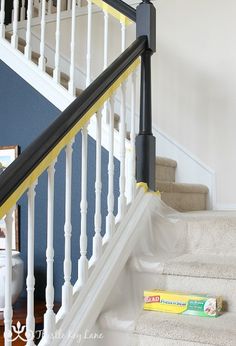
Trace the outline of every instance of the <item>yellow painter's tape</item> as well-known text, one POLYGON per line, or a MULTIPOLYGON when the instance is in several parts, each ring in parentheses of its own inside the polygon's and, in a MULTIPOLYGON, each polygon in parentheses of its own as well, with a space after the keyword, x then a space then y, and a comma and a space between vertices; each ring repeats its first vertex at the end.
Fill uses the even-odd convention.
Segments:
POLYGON ((124 15, 114 8, 103 1, 101 0, 91 0, 92 2, 93 3, 106 12, 110 14, 115 18, 117 19, 122 23, 126 25, 134 24, 133 23, 133 21, 124 15))
POLYGON ((38 165, 31 173, 12 194, 3 204, 0 209, 0 219, 2 219, 8 212, 17 202, 23 194, 38 178, 50 165, 58 156, 62 150, 78 133, 89 120, 98 110, 102 108, 104 104, 113 94, 119 87, 138 66, 140 63, 140 58, 138 58, 128 68, 111 86, 100 98, 76 124, 62 139, 42 161, 38 165))
POLYGON ((148 190, 148 186, 147 183, 141 182, 139 182, 136 184, 137 188, 143 188, 145 192, 148 192, 149 188, 148 190))
POLYGON ((147 192, 155 195, 159 197, 161 196, 161 195, 160 191, 149 191, 148 184, 143 182, 140 182, 136 184, 137 188, 143 188, 146 194, 147 192))

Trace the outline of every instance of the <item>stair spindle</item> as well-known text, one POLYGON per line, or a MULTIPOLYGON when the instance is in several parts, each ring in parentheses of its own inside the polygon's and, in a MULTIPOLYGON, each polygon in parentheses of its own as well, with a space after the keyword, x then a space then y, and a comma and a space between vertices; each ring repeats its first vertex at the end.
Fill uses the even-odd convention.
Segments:
POLYGON ((55 56, 55 68, 53 72, 53 77, 56 83, 60 83, 60 36, 61 18, 61 0, 57 0, 57 6, 56 25, 56 32, 55 37, 56 41, 55 56))
MULTIPOLYGON (((103 68, 104 70, 107 68, 108 64, 108 48, 109 30, 109 16, 107 12, 106 11, 102 11, 104 12, 104 57, 103 68)), ((104 122, 108 124, 109 118, 108 109, 108 105, 107 100, 104 104, 103 115, 104 122)))
POLYGON ((91 0, 88 0, 88 22, 87 27, 88 25, 87 36, 87 53, 86 60, 87 58, 86 76, 86 87, 90 84, 91 80, 91 41, 92 23, 92 4, 91 0))
POLYGON ((74 1, 72 0, 68 0, 67 3, 67 10, 70 11, 71 9, 71 1, 74 1))
POLYGON ((37 183, 36 181, 34 184, 32 184, 28 191, 28 254, 27 252, 28 261, 27 259, 28 268, 26 284, 27 296, 27 306, 26 329, 26 333, 27 341, 26 346, 35 346, 34 339, 35 326, 34 307, 34 292, 35 288, 34 265, 34 244, 35 222, 35 190, 37 183))
POLYGON ((42 7, 41 24, 41 33, 40 50, 39 67, 43 72, 45 69, 45 33, 46 23, 45 19, 46 13, 46 0, 42 0, 42 7))
POLYGON ((39 0, 38 3, 38 17, 41 18, 42 12, 42 0, 39 0))
POLYGON ((49 0, 48 3, 48 7, 47 12, 48 14, 52 14, 52 7, 53 3, 52 0, 49 0))
POLYGON ((71 24, 71 52, 70 71, 70 77, 68 90, 71 95, 74 96, 75 96, 76 92, 75 85, 75 46, 76 26, 76 0, 72 0, 72 5, 71 24))
POLYGON ((65 246, 64 270, 64 283, 62 289, 62 308, 63 314, 67 313, 72 305, 72 301, 73 287, 71 283, 71 274, 72 270, 71 255, 71 241, 72 231, 71 216, 72 194, 72 159, 73 147, 72 147, 74 140, 66 146, 66 175, 65 210, 65 224, 64 228, 65 246))
POLYGON ((94 218, 95 234, 93 238, 93 252, 92 263, 95 263, 100 257, 102 253, 102 246, 101 225, 102 221, 101 208, 101 194, 102 190, 101 169, 101 137, 102 133, 101 126, 101 118, 102 114, 100 109, 96 115, 96 170, 95 193, 95 214, 94 218))
POLYGON ((121 22, 120 25, 121 23, 121 52, 123 52, 125 50, 126 46, 126 27, 125 23, 121 22))
POLYGON ((25 20, 25 2, 27 1, 23 0, 22 0, 21 7, 20 16, 20 20, 23 21, 25 20))
POLYGON ((88 132, 87 125, 85 125, 82 130, 82 161, 81 166, 82 164, 81 185, 81 201, 80 205, 81 215, 81 223, 80 246, 80 258, 78 264, 78 271, 79 287, 83 286, 87 280, 88 276, 88 270, 87 247, 87 210, 88 206, 87 201, 87 178, 88 172, 87 168, 88 148, 88 132))
POLYGON ((13 315, 12 302, 12 236, 13 214, 13 209, 11 209, 5 218, 6 230, 6 242, 5 240, 6 248, 6 265, 5 288, 5 297, 4 320, 5 327, 4 332, 4 337, 5 341, 4 345, 7 346, 11 346, 12 344, 12 319, 13 315))
POLYGON ((28 60, 31 60, 31 55, 32 51, 31 44, 31 34, 32 18, 33 2, 32 0, 28 0, 27 15, 27 20, 26 37, 26 44, 24 52, 25 55, 28 60))
POLYGON ((109 34, 108 29, 109 31, 109 16, 107 12, 105 10, 104 13, 104 64, 103 69, 105 70, 107 68, 108 64, 108 42, 109 34))
POLYGON ((53 310, 54 304, 54 295, 53 274, 54 252, 53 240, 54 238, 54 189, 55 165, 55 161, 48 167, 48 199, 47 230, 47 248, 46 252, 47 270, 47 275, 46 298, 46 304, 47 310, 44 316, 44 332, 45 342, 50 343, 53 339, 53 335, 55 331, 55 314, 53 310))
POLYGON ((19 0, 14 0, 13 5, 13 34, 11 38, 11 43, 13 47, 13 48, 17 49, 18 47, 18 22, 19 4, 19 0))
POLYGON ((125 80, 122 84, 120 89, 121 93, 121 98, 120 119, 120 126, 119 130, 120 140, 120 167, 119 188, 120 192, 118 200, 118 211, 117 220, 121 220, 123 218, 126 211, 127 203, 127 199, 125 193, 126 182, 125 169, 125 165, 126 153, 125 149, 126 133, 126 82, 125 80))
POLYGON ((4 25, 5 19, 5 0, 1 0, 1 5, 0 20, 0 36, 3 38, 5 38, 5 23, 4 25))
POLYGON ((106 233, 104 239, 104 243, 108 242, 114 233, 115 226, 114 205, 114 95, 112 95, 109 101, 109 149, 108 170, 108 192, 107 201, 108 213, 106 219, 106 233))
POLYGON ((136 87, 137 71, 134 71, 131 76, 131 128, 130 132, 131 152, 131 159, 130 180, 130 190, 129 192, 132 200, 134 199, 136 191, 136 179, 135 175, 136 169, 136 163, 135 156, 136 158, 135 141, 135 134, 136 128, 135 130, 136 121, 135 123, 136 103, 136 87))

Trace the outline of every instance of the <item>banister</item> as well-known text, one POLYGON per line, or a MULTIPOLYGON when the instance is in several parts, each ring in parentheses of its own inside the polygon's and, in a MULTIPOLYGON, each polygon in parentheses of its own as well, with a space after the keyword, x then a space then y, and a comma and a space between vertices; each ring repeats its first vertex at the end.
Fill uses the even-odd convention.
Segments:
POLYGON ((115 9, 117 10, 125 16, 132 20, 134 22, 136 22, 136 10, 132 7, 123 1, 121 0, 102 0, 106 3, 111 6, 115 9))
MULTIPOLYGON (((83 117, 86 113, 95 103, 114 83, 145 50, 147 43, 147 39, 144 35, 136 39, 93 83, 67 108, 62 113, 35 141, 26 148, 22 153, 0 176, 0 208, 25 180, 56 146, 67 134, 83 117)), ((1 210, 0 212, 0 219, 4 214, 1 210)))

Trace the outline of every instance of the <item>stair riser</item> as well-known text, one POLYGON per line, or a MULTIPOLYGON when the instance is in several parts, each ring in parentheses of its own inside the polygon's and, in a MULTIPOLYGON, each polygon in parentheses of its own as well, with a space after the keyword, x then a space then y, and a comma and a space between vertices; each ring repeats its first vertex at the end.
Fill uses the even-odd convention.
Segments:
MULTIPOLYGON (((175 209, 182 212, 189 211, 195 211, 206 210, 207 208, 207 194, 203 193, 194 193, 164 192, 160 191, 161 193, 161 198, 166 204, 174 209, 175 209)), ((157 188, 158 190, 158 185, 157 188)))
POLYGON ((203 346, 205 345, 206 346, 210 344, 205 344, 187 341, 179 340, 164 339, 162 338, 145 335, 133 335, 133 337, 129 346, 203 346))
POLYGON ((235 255, 236 251, 236 219, 224 219, 226 220, 210 221, 204 221, 188 222, 187 226, 186 243, 186 248, 187 252, 204 252, 209 254, 226 255, 235 255))
POLYGON ((175 172, 176 168, 174 167, 167 166, 163 166, 158 164, 156 164, 156 180, 162 181, 175 182, 175 172))
POLYGON ((104 329, 106 330, 101 329, 101 333, 102 333, 104 337, 102 341, 102 344, 97 343, 96 346, 100 346, 98 345, 105 346, 126 346, 137 345, 134 343, 133 345, 134 340, 133 342, 134 337, 131 332, 130 334, 121 330, 121 331, 116 330, 112 330, 104 329))
POLYGON ((173 291, 189 292, 194 293, 205 294, 209 294, 213 296, 222 296, 224 301, 224 310, 231 312, 236 312, 236 301, 235 297, 236 287, 236 280, 226 280, 210 278, 201 278, 184 276, 166 275, 157 274, 149 273, 139 273, 135 272, 137 273, 133 273, 135 279, 137 292, 142 296, 145 289, 151 289, 155 288, 173 291))
MULTIPOLYGON (((216 221, 184 221, 173 225, 173 227, 169 228, 171 232, 169 236, 180 234, 179 241, 182 246, 182 252, 189 253, 198 253, 206 255, 220 255, 235 256, 236 252, 236 217, 231 219, 224 219, 216 221)), ((155 234, 156 244, 156 254, 157 256, 160 252, 159 246, 160 242, 160 232, 157 231, 155 234)), ((165 234, 163 229, 161 235, 165 234)))
MULTIPOLYGON (((137 346, 203 346, 207 344, 198 343, 180 340, 180 341, 175 340, 167 339, 145 335, 141 335, 133 334, 133 335, 120 331, 107 330, 103 330, 102 332, 104 336, 103 343, 101 346, 137 346)), ((99 346, 99 343, 97 343, 97 346, 99 346)))

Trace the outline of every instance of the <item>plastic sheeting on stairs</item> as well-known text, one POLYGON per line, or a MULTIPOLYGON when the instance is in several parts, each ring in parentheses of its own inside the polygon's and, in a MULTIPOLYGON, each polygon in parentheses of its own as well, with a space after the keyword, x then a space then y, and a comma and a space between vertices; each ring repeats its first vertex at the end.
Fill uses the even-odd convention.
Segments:
MULTIPOLYGON (((212 236, 203 236, 207 231, 204 223, 210 216, 208 212, 200 214, 196 213, 180 213, 167 206, 158 197, 153 196, 152 204, 146 211, 142 226, 143 232, 135 247, 132 255, 118 280, 115 284, 108 300, 98 320, 98 325, 104 333, 104 341, 103 346, 107 345, 112 341, 113 346, 124 345, 136 345, 133 338, 141 334, 149 335, 148 325, 143 326, 140 333, 140 325, 143 313, 143 293, 145 289, 157 289, 179 290, 184 292, 217 295, 224 295, 225 282, 218 285, 218 281, 231 280, 233 286, 236 278, 236 265, 234 265, 236 257, 219 255, 218 258, 214 252, 215 247, 220 246, 221 238, 212 242, 212 236), (224 266, 230 266, 230 272, 224 277, 224 266), (196 225, 199 221, 198 241, 195 241, 196 235, 196 225), (191 225, 195 225, 192 232, 191 225), (173 287, 177 280, 177 287, 173 287), (112 336, 116 335, 114 340, 112 336)), ((156 337, 168 339, 168 315, 163 314, 164 321, 160 329, 156 326, 156 337)), ((219 332, 212 332, 210 338, 213 345, 217 339, 222 340, 220 335, 221 325, 221 316, 217 324, 219 332)), ((201 317, 185 316, 184 322, 188 325, 188 320, 192 329, 191 324, 195 325, 195 319, 201 317)), ((236 214, 231 216, 231 225, 236 230, 236 214)), ((185 341, 185 335, 179 335, 178 340, 185 341)), ((193 342, 191 332, 189 332, 189 342, 193 342)), ((224 329, 224 317, 222 321, 222 332, 224 329)), ((171 316, 172 320, 180 317, 178 316, 171 316)), ((205 338, 203 332, 200 342, 205 338)), ((235 311, 235 306, 229 311, 235 311)), ((211 323, 204 320, 205 324, 211 323)), ((195 327, 198 328, 198 320, 195 327)), ((213 217, 212 223, 216 222, 213 217)), ((172 333, 169 338, 173 339, 172 333)))

